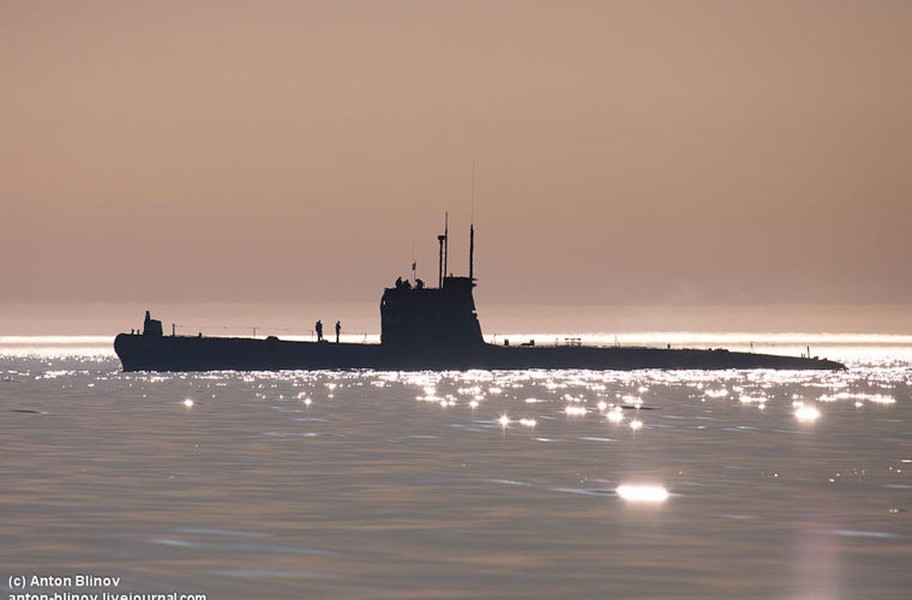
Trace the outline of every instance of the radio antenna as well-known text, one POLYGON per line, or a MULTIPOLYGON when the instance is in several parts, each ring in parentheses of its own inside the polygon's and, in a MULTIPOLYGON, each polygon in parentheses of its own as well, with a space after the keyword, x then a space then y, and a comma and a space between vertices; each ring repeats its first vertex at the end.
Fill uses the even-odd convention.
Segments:
POLYGON ((476 156, 473 152, 472 173, 472 184, 471 195, 470 218, 470 223, 474 223, 475 190, 476 160, 476 156))
POLYGON ((474 286, 474 216, 475 194, 476 155, 473 152, 472 175, 471 204, 470 211, 470 237, 469 260, 469 277, 470 281, 474 286))

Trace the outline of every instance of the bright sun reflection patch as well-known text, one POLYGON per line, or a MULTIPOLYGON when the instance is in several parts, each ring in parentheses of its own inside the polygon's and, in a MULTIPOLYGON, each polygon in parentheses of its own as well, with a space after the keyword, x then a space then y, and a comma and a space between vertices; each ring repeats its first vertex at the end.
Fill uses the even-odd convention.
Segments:
POLYGON ((569 416, 583 416, 587 414, 587 409, 581 406, 567 405, 564 410, 565 414, 569 416))
POLYGON ((607 412, 606 416, 609 422, 615 423, 619 423, 624 420, 623 410, 619 406, 615 406, 611 411, 607 412))
POLYGON ((824 394, 818 400, 821 402, 835 402, 841 400, 855 400, 855 405, 858 406, 866 401, 871 403, 888 405, 889 404, 895 404, 896 400, 894 397, 882 394, 853 393, 847 392, 840 392, 833 394, 824 394))
POLYGON ((809 405, 802 405, 795 410, 795 417, 802 422, 814 422, 820 417, 821 413, 815 406, 809 405))
POLYGON ((739 396, 739 401, 743 404, 755 404, 762 405, 766 403, 768 399, 764 396, 743 394, 739 396))
POLYGON ((669 493, 664 487, 656 485, 641 485, 626 484, 616 487, 616 493, 623 499, 631 502, 654 503, 660 503, 665 501, 669 497, 669 493))
POLYGON ((187 398, 183 400, 183 405, 188 408, 192 407, 194 406, 194 402, 191 398, 187 398))

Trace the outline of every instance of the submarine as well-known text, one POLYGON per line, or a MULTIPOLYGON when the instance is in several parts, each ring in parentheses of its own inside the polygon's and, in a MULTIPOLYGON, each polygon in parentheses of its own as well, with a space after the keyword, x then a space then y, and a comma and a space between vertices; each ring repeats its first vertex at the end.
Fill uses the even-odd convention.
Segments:
POLYGON ((844 370, 845 364, 811 356, 791 356, 730 351, 723 349, 702 349, 583 345, 578 339, 569 339, 563 345, 495 344, 484 341, 474 299, 474 226, 470 226, 469 276, 447 275, 448 225, 438 237, 439 257, 437 287, 430 287, 417 277, 414 284, 407 280, 397 279, 394 286, 384 289, 380 303, 381 343, 343 343, 324 340, 320 329, 317 341, 289 341, 272 336, 261 338, 164 335, 162 323, 146 311, 142 330, 116 335, 113 345, 124 371, 256 371, 346 369, 403 370, 458 370, 577 369, 600 370, 673 369, 681 370, 764 369, 795 370, 844 370))

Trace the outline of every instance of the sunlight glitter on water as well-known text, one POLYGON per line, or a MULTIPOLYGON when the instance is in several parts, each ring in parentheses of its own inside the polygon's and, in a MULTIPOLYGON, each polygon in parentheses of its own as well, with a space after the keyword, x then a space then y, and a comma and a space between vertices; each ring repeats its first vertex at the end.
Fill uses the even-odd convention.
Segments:
POLYGON ((872 394, 843 392, 832 394, 824 394, 817 399, 822 402, 836 402, 846 400, 852 400, 863 403, 865 401, 877 404, 895 404, 896 398, 882 394, 872 394))
POLYGON ((11 569, 56 569, 74 556, 90 556, 123 574, 136 589, 176 581, 223 598, 263 597, 267 589, 288 597, 363 598, 382 589, 387 597, 415 596, 415 580, 458 600, 478 597, 480 587, 502 597, 802 597, 799 582, 815 579, 819 566, 806 558, 824 553, 838 569, 836 597, 902 597, 907 590, 912 480, 910 442, 912 363, 896 357, 843 372, 570 371, 448 372, 304 371, 237 373, 122 373, 112 358, 13 356, 0 354, 0 425, 6 466, 0 504, 16 547, 0 547, 0 560, 11 569), (816 421, 800 421, 801 407, 823 411, 816 421), (662 564, 667 576, 641 570, 646 564, 662 564), (588 410, 583 419, 566 414, 566 407, 588 410), (518 564, 532 566, 513 579, 518 564))
POLYGON ((819 419, 821 415, 820 411, 815 406, 800 404, 795 411, 795 417, 800 421, 806 423, 812 423, 819 419))
POLYGON ((623 410, 620 406, 616 406, 606 413, 606 417, 609 422, 614 423, 621 423, 624 419, 623 410))
POLYGON ((669 492, 664 487, 656 485, 628 484, 617 486, 616 493, 622 498, 630 502, 639 503, 661 503, 667 500, 669 496, 669 492))
POLYGON ((569 405, 565 407, 564 411, 567 416, 574 417, 581 417, 586 415, 588 411, 584 406, 569 405))

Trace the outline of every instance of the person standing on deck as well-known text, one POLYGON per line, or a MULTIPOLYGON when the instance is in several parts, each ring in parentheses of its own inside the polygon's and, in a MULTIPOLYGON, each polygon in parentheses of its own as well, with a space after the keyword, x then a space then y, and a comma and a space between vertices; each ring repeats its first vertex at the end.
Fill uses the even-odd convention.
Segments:
POLYGON ((335 325, 335 329, 336 343, 338 344, 340 340, 341 324, 341 323, 338 319, 335 325))
POLYGON ((323 341, 323 325, 321 320, 318 320, 315 325, 315 328, 317 336, 317 341, 319 342, 323 341))

